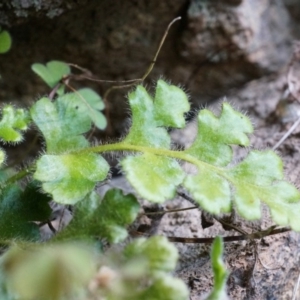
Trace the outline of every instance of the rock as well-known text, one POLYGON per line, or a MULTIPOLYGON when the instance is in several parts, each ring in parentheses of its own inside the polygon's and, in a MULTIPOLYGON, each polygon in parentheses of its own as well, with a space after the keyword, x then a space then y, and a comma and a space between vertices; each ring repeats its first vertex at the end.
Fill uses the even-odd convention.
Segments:
POLYGON ((86 4, 86 0, 73 1, 71 0, 49 0, 45 1, 41 0, 35 1, 37 0, 3 0, 0 6, 1 10, 0 15, 0 24, 10 26, 14 26, 17 24, 22 23, 31 18, 41 17, 52 18, 56 17, 67 11, 74 9, 86 4))
MULTIPOLYGON (((0 25, 5 25, 13 37, 13 45, 11 51, 0 57, 0 69, 2 77, 0 84, 0 96, 3 101, 17 101, 26 105, 41 95, 47 94, 49 90, 29 68, 35 62, 44 63, 54 59, 74 63, 88 69, 100 79, 117 80, 140 78, 146 71, 152 61, 161 38, 169 22, 180 14, 184 19, 172 27, 160 53, 154 68, 146 82, 151 88, 151 81, 162 76, 187 88, 196 107, 203 103, 227 95, 230 88, 239 87, 248 81, 277 70, 285 63, 291 52, 290 48, 298 19, 291 15, 296 5, 286 0, 286 6, 280 1, 260 0, 192 1, 182 0, 150 1, 90 1, 54 0, 42 1, 20 0, 9 1, 5 0, 0 4, 0 25)), ((126 128, 127 106, 125 98, 128 89, 121 89, 110 94, 108 100, 110 122, 113 126, 108 134, 112 136, 121 136, 126 128)), ((111 84, 82 82, 72 82, 74 88, 90 86, 103 95, 111 84)))
POLYGON ((278 70, 287 63, 290 56, 292 38, 290 17, 286 8, 281 1, 261 0, 247 1, 201 1, 193 0, 187 10, 186 27, 182 35, 180 53, 189 64, 193 65, 194 71, 188 82, 188 87, 193 91, 197 90, 197 96, 206 99, 216 98, 227 94, 229 88, 240 86, 247 81, 278 70))

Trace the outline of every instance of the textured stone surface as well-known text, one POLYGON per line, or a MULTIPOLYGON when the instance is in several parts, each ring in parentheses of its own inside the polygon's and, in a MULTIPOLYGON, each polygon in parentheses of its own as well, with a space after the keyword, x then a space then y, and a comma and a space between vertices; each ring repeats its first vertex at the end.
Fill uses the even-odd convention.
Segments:
MULTIPOLYGON (((43 63, 54 59, 78 64, 90 70, 97 76, 103 79, 117 80, 139 78, 143 75, 152 60, 161 38, 169 22, 174 18, 182 13, 186 0, 172 1, 123 1, 119 0, 114 2, 108 1, 90 1, 79 9, 66 12, 55 18, 39 17, 31 18, 19 25, 11 26, 9 30, 13 39, 13 45, 11 51, 0 57, 0 67, 2 78, 0 85, 0 96, 3 101, 19 100, 21 102, 31 101, 39 95, 47 93, 48 89, 30 69, 31 64, 35 62, 43 63)), ((170 33, 161 53, 152 77, 158 78, 162 74, 170 78, 168 72, 172 73, 172 65, 176 62, 175 37, 178 31, 177 23, 170 33)), ((126 115, 125 95, 127 90, 117 93, 112 93, 109 101, 111 106, 110 113, 117 133, 121 133, 124 128, 123 122, 126 115)), ((109 85, 101 85, 88 82, 80 82, 74 86, 93 86, 102 96, 109 85)))
POLYGON ((193 0, 190 5, 187 12, 187 26, 182 35, 180 53, 193 67, 193 72, 188 81, 188 86, 192 91, 196 91, 198 97, 204 98, 219 97, 227 94, 229 88, 239 86, 252 79, 280 69, 290 57, 292 36, 291 29, 291 20, 286 8, 281 1, 257 0, 232 1, 209 1, 201 1, 193 0))
MULTIPOLYGON (((38 1, 22 0, 6 1, 0 3, 0 25, 7 25, 13 39, 13 45, 11 51, 0 57, 0 67, 2 78, 0 82, 0 97, 2 101, 16 101, 30 103, 40 95, 49 92, 47 88, 30 70, 31 64, 37 62, 43 63, 55 59, 78 64, 88 69, 101 79, 118 80, 141 78, 152 60, 161 38, 168 24, 174 17, 181 15, 183 19, 172 27, 160 54, 154 69, 147 81, 148 87, 152 87, 152 80, 162 76, 176 84, 180 84, 186 87, 195 106, 228 94, 229 89, 240 86, 250 80, 279 69, 287 60, 291 51, 291 45, 298 19, 292 14, 295 10, 295 2, 285 1, 286 6, 280 0, 235 0, 219 1, 195 0, 191 1, 183 0, 150 1, 118 0, 114 1, 58 0, 38 1)), ((109 113, 113 127, 112 135, 121 135, 126 127, 127 107, 125 97, 127 89, 110 93, 109 100, 109 113)), ((74 86, 91 86, 103 95, 109 85, 86 82, 76 82, 74 86)))
POLYGON ((188 11, 188 25, 182 39, 185 47, 181 53, 190 61, 201 60, 205 59, 215 63, 237 61, 241 64, 247 62, 252 64, 256 64, 259 68, 271 71, 277 70, 283 65, 289 57, 288 47, 291 41, 290 24, 290 17, 282 1, 257 0, 247 1, 248 0, 240 1, 240 5, 231 5, 224 1, 195 1, 191 2, 188 11))
POLYGON ((13 26, 19 23, 23 23, 32 18, 40 17, 53 18, 58 16, 65 12, 76 8, 81 6, 87 2, 87 0, 3 0, 0 4, 0 22, 2 25, 13 26))

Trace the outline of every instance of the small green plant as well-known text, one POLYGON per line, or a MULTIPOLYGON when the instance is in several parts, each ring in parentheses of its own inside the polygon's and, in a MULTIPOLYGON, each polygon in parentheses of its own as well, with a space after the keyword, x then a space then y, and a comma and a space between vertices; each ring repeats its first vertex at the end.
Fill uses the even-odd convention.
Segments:
MULTIPOLYGON (((11 37, 8 31, 2 29, 0 25, 0 54, 4 54, 10 50, 12 42, 11 37)), ((1 76, 0 74, 0 78, 1 80, 1 76)))
POLYGON ((2 278, 3 287, 0 291, 1 299, 21 299, 13 297, 14 293, 23 299, 107 299, 111 300, 128 299, 137 300, 148 299, 167 300, 188 299, 188 289, 182 281, 169 275, 175 268, 178 257, 177 249, 163 237, 156 236, 148 239, 142 238, 137 239, 130 243, 120 252, 116 253, 112 252, 102 255, 95 251, 95 245, 70 242, 66 243, 42 245, 33 245, 25 247, 13 246, 4 256, 2 262, 2 278))
POLYGON ((0 25, 0 54, 2 54, 8 52, 10 50, 12 42, 11 37, 8 31, 4 30, 3 31, 0 25))
POLYGON ((207 300, 223 300, 227 299, 225 286, 228 275, 225 265, 222 259, 223 251, 223 243, 221 238, 220 237, 216 237, 213 243, 211 253, 212 266, 214 275, 214 287, 212 291, 206 299, 207 300))
POLYGON ((198 134, 191 147, 183 151, 171 150, 171 139, 166 128, 183 128, 185 124, 184 115, 190 108, 186 95, 182 90, 161 80, 158 80, 154 97, 150 95, 143 86, 137 86, 135 90, 128 95, 132 116, 132 124, 128 135, 120 142, 105 145, 91 146, 83 134, 91 129, 91 116, 81 108, 79 98, 71 98, 68 94, 58 97, 53 103, 45 97, 36 102, 30 110, 32 120, 42 133, 46 142, 46 153, 37 160, 33 177, 42 184, 42 188, 53 197, 54 201, 65 204, 74 204, 86 198, 93 190, 96 183, 105 180, 109 171, 109 165, 100 153, 116 151, 131 151, 134 155, 128 155, 120 161, 124 174, 140 196, 152 202, 161 203, 174 197, 179 186, 183 186, 194 198, 203 209, 214 214, 229 212, 234 202, 238 212, 245 218, 251 220, 261 218, 261 201, 269 206, 274 221, 279 225, 289 225, 295 230, 300 230, 298 215, 300 207, 300 193, 294 186, 283 180, 282 161, 275 153, 269 150, 263 151, 252 150, 243 161, 231 167, 227 165, 232 162, 233 152, 231 145, 250 146, 248 135, 254 131, 248 117, 236 111, 227 103, 223 103, 222 111, 219 117, 207 110, 200 111, 198 118, 198 134), (185 174, 177 160, 189 162, 198 168, 198 175, 185 174))
MULTIPOLYGON (((249 136, 254 130, 248 118, 224 102, 219 117, 206 109, 198 113, 198 134, 190 148, 183 150, 172 150, 168 128, 185 128, 185 114, 191 109, 186 94, 179 88, 162 80, 158 81, 153 96, 140 84, 128 95, 132 121, 129 133, 122 141, 108 144, 91 145, 86 136, 94 124, 99 128, 105 128, 106 122, 101 111, 104 105, 99 95, 90 89, 83 89, 66 93, 67 80, 71 73, 69 66, 62 62, 52 61, 45 66, 38 64, 33 65, 33 70, 53 89, 49 97, 41 97, 28 111, 16 109, 9 105, 3 107, 0 125, 0 137, 4 143, 22 142, 22 133, 33 124, 38 128, 45 142, 44 152, 32 163, 23 169, 9 174, 3 170, 1 178, 0 215, 0 243, 4 245, 15 245, 4 255, 2 263, 3 286, 2 293, 9 299, 16 297, 35 299, 50 299, 87 299, 91 294, 108 299, 188 299, 187 289, 181 281, 167 274, 175 268, 178 252, 165 238, 157 237, 138 239, 129 244, 116 256, 107 253, 99 254, 103 242, 117 243, 124 241, 128 234, 126 227, 136 219, 139 209, 139 203, 134 195, 125 195, 118 189, 109 190, 102 198, 95 192, 96 185, 107 178, 110 166, 102 155, 107 152, 127 152, 120 162, 123 173, 138 195, 151 202, 161 203, 174 198, 179 187, 184 188, 205 211, 215 214, 230 212, 234 203, 239 214, 246 219, 252 220, 261 218, 261 202, 267 205, 276 224, 289 226, 294 230, 300 231, 300 193, 294 186, 283 179, 282 160, 273 152, 251 150, 243 161, 232 165, 233 145, 250 146, 249 136), (49 205, 50 200, 61 204, 74 206, 74 216, 70 223, 43 246, 36 245, 41 239, 37 222, 48 222, 51 212, 49 205), (180 164, 181 160, 197 167, 198 173, 193 175, 185 173, 180 164), (91 256, 88 251, 96 252, 95 264, 99 261, 99 273, 89 267, 91 256), (60 261, 69 281, 55 278, 60 261), (75 241, 91 245, 92 250, 82 249, 75 241), (25 276, 31 269, 39 270, 35 275, 25 276), (80 276, 75 272, 81 268, 85 271, 80 276), (42 289, 33 289, 36 281, 42 289), (88 279, 95 283, 87 288, 88 279), (26 188, 21 182, 26 177, 26 188), (109 280, 104 280, 105 269, 109 280), (75 262, 77 254, 80 262, 75 262), (88 265, 83 268, 82 261, 88 265)), ((222 299, 227 274, 221 261, 222 243, 218 238, 213 245, 212 258, 216 286, 208 299, 222 299)), ((5 162, 6 152, 0 151, 1 164, 5 162)))
POLYGON ((77 114, 82 114, 86 115, 86 119, 90 119, 94 124, 98 128, 103 130, 107 124, 104 115, 99 111, 104 109, 104 103, 99 95, 91 89, 87 88, 82 89, 77 91, 75 89, 73 93, 65 94, 65 87, 67 80, 68 76, 70 76, 71 72, 69 65, 63 62, 57 61, 51 61, 46 64, 46 66, 37 63, 32 65, 32 70, 44 80, 50 88, 53 88, 53 92, 57 93, 60 96, 59 101, 65 101, 71 103, 76 106, 78 111, 77 114))

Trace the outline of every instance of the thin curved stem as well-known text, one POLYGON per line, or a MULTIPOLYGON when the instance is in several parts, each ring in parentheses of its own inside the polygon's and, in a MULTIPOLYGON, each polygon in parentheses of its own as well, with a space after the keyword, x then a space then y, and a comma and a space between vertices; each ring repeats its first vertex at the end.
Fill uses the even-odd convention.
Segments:
POLYGON ((35 169, 35 165, 34 164, 30 166, 24 169, 23 169, 17 173, 10 177, 8 179, 1 183, 1 186, 4 187, 7 185, 11 184, 18 181, 19 180, 31 174, 35 169))
POLYGON ((130 84, 115 86, 110 87, 105 93, 103 97, 106 100, 110 92, 116 89, 127 88, 125 87, 130 87, 136 84, 141 83, 146 79, 151 72, 157 60, 157 58, 159 54, 167 36, 170 29, 173 24, 181 19, 181 17, 177 17, 170 22, 167 28, 164 33, 163 37, 162 37, 156 52, 153 58, 151 63, 146 71, 142 77, 138 79, 132 80, 131 84, 129 80, 125 82, 130 84))

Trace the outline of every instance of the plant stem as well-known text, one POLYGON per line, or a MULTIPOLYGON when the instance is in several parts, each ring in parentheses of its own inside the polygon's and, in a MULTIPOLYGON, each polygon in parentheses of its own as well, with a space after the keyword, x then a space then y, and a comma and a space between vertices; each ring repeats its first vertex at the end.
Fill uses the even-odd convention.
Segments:
POLYGON ((115 151, 131 151, 145 153, 149 153, 154 155, 163 156, 169 157, 185 161, 194 165, 200 168, 208 168, 212 169, 213 168, 215 172, 223 174, 223 169, 212 165, 208 163, 201 161, 187 153, 183 151, 176 151, 167 149, 150 147, 135 145, 128 144, 123 142, 119 143, 102 145, 99 145, 94 147, 86 148, 82 150, 76 151, 73 153, 90 153, 92 152, 99 153, 115 151))
POLYGON ((35 170, 35 165, 32 165, 28 167, 24 169, 23 169, 17 173, 10 177, 2 183, 1 184, 2 187, 4 187, 17 181, 23 178, 31 173, 35 170))
MULTIPOLYGON (((116 151, 129 151, 152 154, 159 156, 168 157, 185 161, 194 165, 200 169, 211 170, 220 175, 230 181, 232 181, 232 178, 228 177, 224 174, 224 169, 205 162, 198 159, 189 154, 184 151, 177 151, 166 149, 135 145, 128 144, 125 142, 121 142, 119 143, 100 145, 86 148, 68 153, 69 154, 101 153, 116 151)), ((21 179, 29 174, 35 170, 35 163, 29 167, 20 171, 16 174, 6 180, 3 184, 4 185, 13 183, 21 179)))

